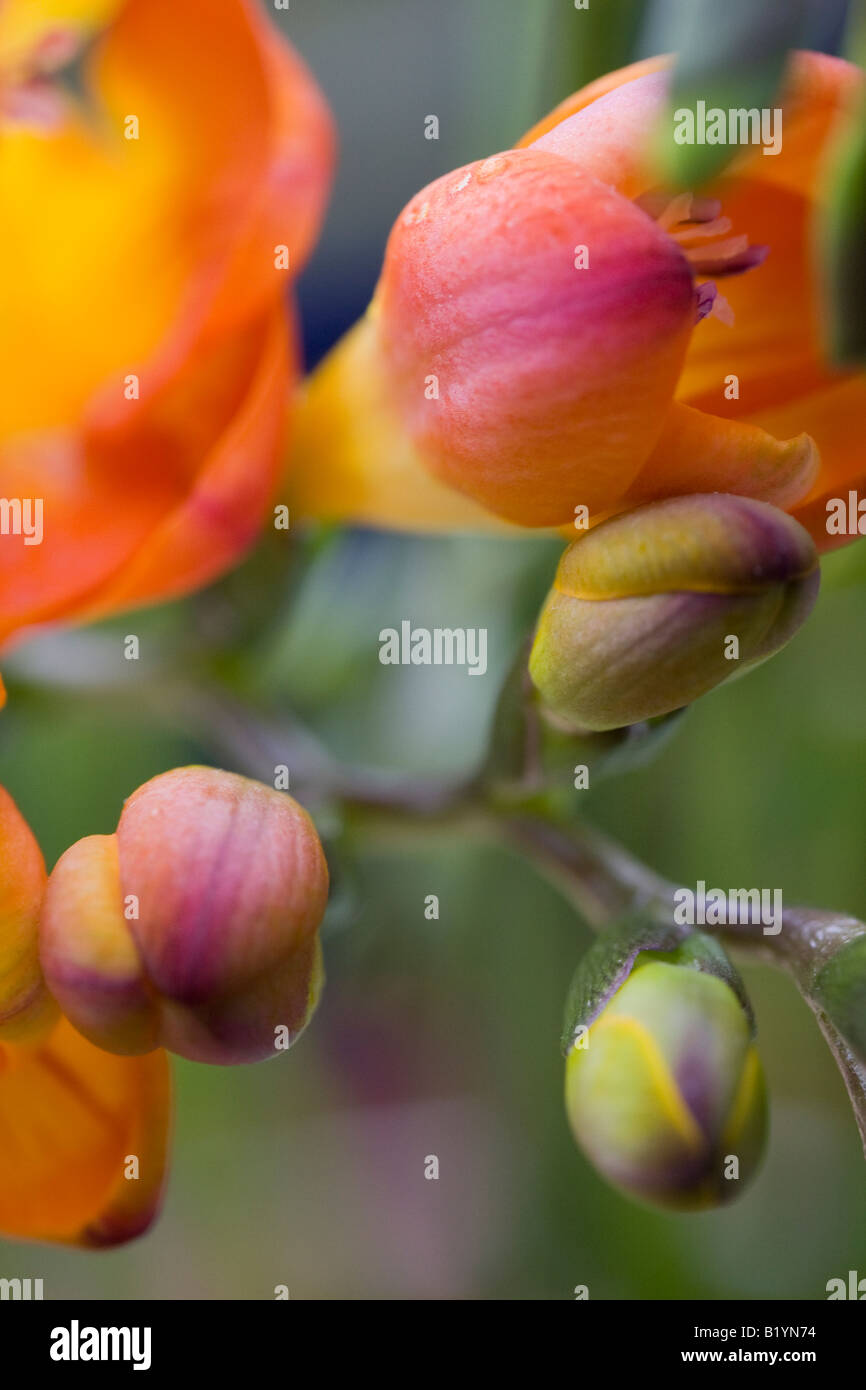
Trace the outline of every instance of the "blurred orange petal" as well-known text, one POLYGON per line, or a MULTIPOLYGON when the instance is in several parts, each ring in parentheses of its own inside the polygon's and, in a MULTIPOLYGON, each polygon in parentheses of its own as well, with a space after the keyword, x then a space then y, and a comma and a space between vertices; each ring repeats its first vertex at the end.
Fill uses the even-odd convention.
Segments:
POLYGON ((167 459, 172 445, 179 463, 196 457, 199 466, 123 567, 107 581, 83 611, 88 618, 135 604, 174 597, 211 581, 250 547, 260 530, 277 478, 285 421, 285 382, 296 354, 281 307, 262 320, 205 354, 200 375, 188 371, 174 380, 143 410, 141 420, 129 430, 125 447, 123 427, 118 435, 108 434, 113 449, 129 463, 139 452, 144 459, 158 451, 167 459), (206 423, 221 425, 220 433, 190 449, 189 437, 206 423))
POLYGON ((159 484, 140 473, 130 478, 120 469, 116 476, 94 470, 81 437, 69 429, 34 433, 11 442, 0 439, 0 477, 7 496, 43 500, 45 537, 41 545, 28 546, 24 536, 8 535, 0 548, 0 642, 27 625, 74 613, 110 574, 118 569, 160 520, 178 493, 169 478, 159 484))
POLYGON ((157 1210, 164 1181, 170 1109, 170 1078, 166 1056, 160 1051, 132 1060, 105 1055, 87 1042, 62 1018, 46 991, 39 962, 37 929, 46 879, 44 863, 35 838, 8 793, 0 787, 0 1141, 0 1235, 90 1245, 111 1245, 131 1238, 145 1229, 157 1210))
POLYGON ((46 535, 42 546, 27 547, 23 537, 8 537, 0 554, 0 639, 31 624, 63 618, 71 609, 79 619, 186 591, 215 577, 252 543, 261 525, 277 474, 285 411, 285 381, 293 358, 283 311, 279 307, 265 319, 202 348, 181 373, 169 374, 138 401, 120 403, 105 395, 95 402, 84 441, 71 435, 36 436, 8 462, 0 441, 0 472, 15 480, 18 496, 31 496, 40 485, 45 496, 46 535), (154 477, 147 470, 157 457, 161 467, 154 477))
POLYGON ((0 1046, 0 1233, 9 1238, 57 1242, 94 1248, 119 1244, 145 1232, 159 1209, 165 1181, 171 1106, 171 1080, 167 1055, 160 1050, 138 1058, 122 1058, 99 1051, 63 1020, 40 1045, 29 1047, 0 1046))
POLYGON ((57 1011, 46 990, 39 959, 38 940, 38 921, 46 883, 44 860, 33 833, 8 792, 0 786, 0 1052, 4 1042, 17 1043, 38 1037, 55 1023, 57 1011))
POLYGON ((64 121, 56 131, 8 121, 0 146, 0 249, 14 270, 0 289, 4 390, 0 407, 0 493, 45 500, 45 544, 25 550, 17 537, 0 560, 0 633, 7 635, 26 624, 108 610, 122 602, 152 600, 205 583, 237 559, 256 533, 275 472, 286 394, 295 376, 286 293, 318 230, 333 162, 333 132, 324 102, 306 69, 250 0, 225 0, 215 9, 207 0, 125 0, 100 39, 87 65, 92 106, 64 98, 64 121), (153 560, 141 562, 149 542, 153 560))

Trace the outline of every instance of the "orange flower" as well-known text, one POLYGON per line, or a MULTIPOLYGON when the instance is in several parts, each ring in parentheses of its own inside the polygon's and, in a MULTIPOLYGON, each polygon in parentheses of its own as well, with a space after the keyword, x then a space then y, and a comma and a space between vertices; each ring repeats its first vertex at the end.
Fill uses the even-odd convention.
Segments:
POLYGON ((44 622, 92 617, 129 605, 177 596, 209 581, 238 559, 259 530, 276 477, 284 426, 285 397, 296 373, 296 344, 284 297, 317 233, 332 163, 332 130, 323 99, 303 64, 267 23, 253 0, 49 0, 37 7, 24 0, 7 0, 0 8, 0 247, 4 262, 0 497, 40 507, 39 529, 13 526, 0 539, 0 637, 44 622), (93 40, 83 59, 85 94, 76 98, 62 81, 62 64, 93 40))
POLYGON ((806 52, 792 58, 782 104, 782 152, 768 158, 760 147, 744 147, 723 175, 695 196, 659 188, 652 151, 667 86, 666 59, 647 61, 604 78, 559 107, 512 150, 458 170, 421 191, 395 223, 371 311, 328 358, 309 384, 298 444, 297 504, 314 515, 410 527, 489 526, 495 517, 520 526, 571 526, 577 507, 587 507, 590 523, 658 498, 719 490, 770 502, 798 516, 824 551, 847 538, 827 535, 826 500, 866 481, 856 426, 866 408, 866 376, 834 369, 826 360, 819 274, 810 247, 828 154, 861 89, 862 73, 843 61, 806 52))
POLYGON ((172 1086, 166 1056, 161 1050, 137 1059, 113 1057, 95 1048, 62 1019, 44 986, 37 954, 37 928, 46 872, 36 841, 8 793, 0 787, 0 1129, 0 1232, 9 1238, 51 1241, 92 1247, 117 1244, 145 1231, 158 1209, 165 1177, 172 1086))

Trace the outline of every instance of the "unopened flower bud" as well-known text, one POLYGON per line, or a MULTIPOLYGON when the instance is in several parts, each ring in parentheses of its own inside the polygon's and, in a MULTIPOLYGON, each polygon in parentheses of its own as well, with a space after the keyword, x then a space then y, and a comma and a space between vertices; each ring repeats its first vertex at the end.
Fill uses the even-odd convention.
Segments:
POLYGON ((620 965, 625 981, 600 995, 580 1026, 573 1028, 566 1069, 566 1104, 571 1130, 594 1165, 607 1179, 637 1198, 686 1211, 713 1206, 735 1198, 758 1166, 766 1131, 766 1103, 762 1070, 752 1037, 752 1024, 737 977, 721 949, 710 939, 695 933, 671 951, 636 949, 620 965))
POLYGON ((782 648, 802 624, 812 608, 819 585, 818 557, 808 532, 789 516, 764 503, 727 494, 698 494, 652 503, 599 524, 566 550, 541 615, 530 660, 530 674, 548 709, 571 725, 590 730, 611 729, 674 711, 782 648))
POLYGON ((392 230, 373 313, 391 395, 406 431, 432 473, 499 516, 528 527, 571 523, 576 502, 597 510, 622 497, 653 450, 678 377, 697 313, 694 276, 682 248, 629 198, 580 170, 573 161, 542 149, 518 149, 493 156, 438 179, 414 198, 392 230))
POLYGON ((49 880, 41 926, 41 955, 47 980, 64 1013, 87 1038, 108 1051, 134 1055, 161 1045, 194 1060, 219 1063, 248 1062, 271 1056, 301 1033, 317 1002, 322 976, 318 929, 327 901, 328 877, 322 847, 310 817, 293 799, 246 778, 204 767, 188 767, 157 776, 127 800, 115 835, 83 838, 61 857, 49 880))

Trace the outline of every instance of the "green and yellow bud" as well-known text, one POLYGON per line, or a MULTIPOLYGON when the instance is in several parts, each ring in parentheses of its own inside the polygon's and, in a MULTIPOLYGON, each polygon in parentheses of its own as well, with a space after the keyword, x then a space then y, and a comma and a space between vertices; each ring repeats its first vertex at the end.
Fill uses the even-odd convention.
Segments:
POLYGON ((572 727, 601 732, 672 712, 782 648, 804 622, 815 601, 819 583, 818 557, 809 534, 792 517, 767 504, 723 493, 677 497, 643 506, 599 524, 565 551, 539 621, 528 669, 547 709, 572 727))
POLYGON ((734 1200, 758 1167, 766 1135, 766 1100, 762 1068, 753 1040, 752 1021, 734 973, 716 944, 696 934, 672 951, 642 950, 635 952, 626 977, 586 1025, 573 1029, 566 1065, 566 1108, 573 1135, 601 1175, 636 1198, 678 1210, 699 1210, 734 1200))

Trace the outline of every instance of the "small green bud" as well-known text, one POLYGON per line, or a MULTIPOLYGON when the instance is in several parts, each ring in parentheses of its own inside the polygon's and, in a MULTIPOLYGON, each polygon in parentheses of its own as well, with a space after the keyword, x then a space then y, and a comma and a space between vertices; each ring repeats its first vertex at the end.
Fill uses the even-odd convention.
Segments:
POLYGON ((600 1173, 633 1196, 679 1210, 698 1210, 733 1200, 758 1167, 766 1134, 766 1099, 762 1068, 753 1040, 752 1021, 736 975, 720 947, 712 939, 694 933, 672 949, 646 949, 652 935, 641 929, 633 936, 637 951, 624 951, 622 932, 612 958, 617 961, 607 996, 599 986, 598 952, 590 973, 596 984, 588 991, 576 980, 571 997, 572 1009, 583 992, 586 1001, 583 1025, 578 1011, 571 1019, 566 1069, 566 1103, 569 1122, 577 1140, 600 1173))
POLYGON ((548 710, 573 727, 593 731, 609 730, 670 713, 778 651, 791 639, 810 613, 819 587, 818 557, 809 534, 792 517, 762 502, 725 493, 673 497, 633 509, 599 524, 565 551, 539 621, 529 664, 531 678, 548 710))

